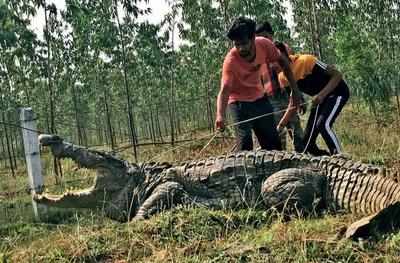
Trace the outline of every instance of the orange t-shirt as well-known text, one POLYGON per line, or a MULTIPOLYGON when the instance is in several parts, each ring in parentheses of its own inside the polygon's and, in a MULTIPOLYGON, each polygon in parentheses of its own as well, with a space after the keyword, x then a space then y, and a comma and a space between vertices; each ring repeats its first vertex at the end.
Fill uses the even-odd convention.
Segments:
POLYGON ((224 60, 222 73, 221 86, 229 89, 230 90, 228 103, 232 103, 236 101, 244 101, 249 102, 254 101, 264 96, 265 92, 261 82, 261 66, 269 63, 273 63, 278 61, 280 55, 279 51, 270 40, 260 37, 256 37, 255 41, 256 51, 256 56, 253 62, 248 62, 242 58, 236 48, 233 48, 229 51, 224 60))

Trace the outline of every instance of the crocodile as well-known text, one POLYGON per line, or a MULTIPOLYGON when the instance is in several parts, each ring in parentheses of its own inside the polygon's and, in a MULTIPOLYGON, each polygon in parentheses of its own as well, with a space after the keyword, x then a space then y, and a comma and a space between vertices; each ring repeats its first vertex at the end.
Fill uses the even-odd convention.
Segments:
POLYGON ((55 135, 41 134, 38 139, 42 146, 49 146, 53 155, 58 158, 70 158, 81 167, 96 170, 94 185, 87 189, 75 191, 70 190, 60 195, 44 193, 33 195, 36 202, 50 206, 65 208, 77 208, 102 209, 108 217, 120 221, 145 219, 163 210, 174 208, 178 205, 195 205, 218 209, 223 208, 253 207, 263 209, 275 208, 284 213, 310 214, 314 212, 325 211, 337 213, 346 212, 364 216, 347 228, 346 237, 352 238, 369 235, 375 231, 386 232, 398 227, 400 212, 400 184, 386 174, 387 169, 358 161, 343 155, 317 157, 293 152, 257 150, 234 153, 205 159, 172 164, 151 162, 136 164, 122 160, 109 153, 90 149, 67 142, 55 135))

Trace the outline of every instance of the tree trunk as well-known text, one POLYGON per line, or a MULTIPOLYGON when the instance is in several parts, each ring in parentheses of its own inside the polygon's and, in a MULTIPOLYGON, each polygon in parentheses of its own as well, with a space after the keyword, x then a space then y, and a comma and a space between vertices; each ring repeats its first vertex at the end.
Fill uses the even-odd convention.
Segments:
POLYGON ((10 143, 10 138, 8 134, 8 130, 6 124, 4 124, 8 121, 6 119, 5 111, 2 112, 3 126, 5 135, 6 145, 8 156, 9 163, 12 174, 12 175, 15 179, 15 169, 14 164, 12 158, 11 148, 10 143))
POLYGON ((314 28, 313 32, 314 40, 316 43, 316 49, 317 55, 319 58, 319 59, 323 60, 322 48, 321 44, 320 35, 319 23, 317 18, 317 14, 314 0, 311 0, 311 9, 313 22, 314 28))
MULTIPOLYGON (((17 142, 15 130, 15 127, 11 127, 10 130, 10 140, 11 150, 13 165, 16 171, 18 169, 17 160, 18 156, 17 155, 17 142)), ((9 115, 12 113, 8 112, 8 118, 12 123, 16 123, 18 122, 14 122, 13 118, 9 115)))
MULTIPOLYGON (((397 65, 398 68, 396 56, 399 53, 395 51, 398 50, 398 41, 395 40, 395 38, 394 34, 395 30, 394 25, 397 25, 396 17, 393 21, 388 21, 388 25, 390 37, 389 40, 390 44, 388 46, 390 47, 391 53, 391 57, 393 65, 397 65)), ((400 91, 400 76, 397 76, 397 81, 394 81, 394 92, 396 100, 398 125, 400 125, 400 91)), ((397 18, 399 18, 399 15, 397 15, 397 18)))
POLYGON ((116 148, 115 143, 115 138, 112 126, 111 117, 110 106, 109 106, 107 98, 108 98, 108 95, 105 87, 104 92, 104 105, 106 113, 107 128, 109 137, 109 140, 111 144, 111 149, 113 150, 116 148))
MULTIPOLYGON (((4 143, 5 135, 5 133, 4 135, 1 129, 0 130, 0 139, 1 149, 0 154, 1 152, 0 161, 1 161, 5 164, 3 166, 5 169, 7 161, 5 160, 7 159, 6 154, 6 148, 4 143)), ((1 164, 0 166, 1 168, 1 164)))
MULTIPOLYGON (((47 84, 49 95, 49 112, 50 116, 49 131, 52 134, 57 134, 55 122, 55 115, 54 94, 51 67, 51 51, 50 31, 48 19, 48 12, 46 3, 44 2, 45 25, 46 31, 45 37, 47 49, 47 63, 46 68, 47 80, 47 84)), ((53 161, 56 179, 56 183, 59 184, 62 176, 62 169, 60 161, 55 157, 53 161)))
POLYGON ((98 84, 103 90, 103 98, 105 113, 106 122, 107 126, 107 130, 106 135, 108 135, 110 145, 112 150, 116 149, 114 132, 113 130, 111 118, 112 118, 111 113, 110 105, 109 104, 108 99, 112 100, 110 96, 112 96, 107 92, 108 90, 107 85, 105 85, 105 81, 103 77, 103 72, 100 72, 98 62, 97 64, 97 75, 101 77, 100 78, 101 83, 98 82, 98 84))
POLYGON ((163 142, 164 142, 163 137, 161 125, 160 118, 160 114, 158 108, 156 108, 155 121, 156 129, 157 135, 158 133, 157 139, 158 137, 158 141, 163 142))
POLYGON ((113 1, 114 5, 114 9, 116 14, 116 18, 118 27, 118 34, 120 38, 121 49, 123 58, 123 74, 125 90, 127 102, 128 121, 129 125, 131 140, 133 147, 133 152, 135 160, 136 163, 138 159, 137 154, 137 148, 136 143, 137 145, 136 131, 133 114, 132 111, 133 106, 131 100, 131 95, 130 95, 128 79, 127 74, 127 68, 125 46, 121 30, 121 27, 119 19, 118 10, 118 5, 116 1, 116 0, 113 1))
POLYGON ((153 109, 154 108, 150 107, 150 133, 151 141, 155 143, 156 142, 155 127, 153 109))
POLYGON ((214 115, 213 115, 211 99, 210 91, 212 87, 212 78, 210 78, 209 82, 208 80, 208 85, 205 86, 206 90, 207 104, 207 116, 208 128, 210 132, 214 132, 214 115))
POLYGON ((75 85, 70 83, 73 103, 74 110, 74 114, 76 126, 76 130, 79 144, 81 145, 85 145, 83 142, 82 128, 81 126, 80 117, 79 119, 78 101, 75 85))
MULTIPOLYGON (((230 19, 228 15, 227 8, 228 10, 228 5, 230 0, 219 0, 220 7, 222 15, 223 15, 224 27, 224 32, 226 32, 227 31, 229 27, 230 19)), ((228 43, 227 45, 229 45, 228 43)))
POLYGON ((169 128, 168 130, 169 124, 167 118, 167 116, 169 120, 169 116, 162 115, 162 120, 163 128, 165 136, 167 136, 167 138, 170 133, 169 128))
POLYGON ((170 142, 173 147, 175 139, 174 119, 174 115, 172 105, 173 105, 172 100, 172 92, 173 86, 171 83, 171 101, 169 100, 167 104, 168 108, 169 117, 170 137, 170 142))
POLYGON ((118 135, 119 141, 118 139, 118 144, 120 144, 125 141, 125 137, 122 130, 121 123, 118 119, 117 123, 118 125, 118 135))
MULTIPOLYGON (((90 144, 102 144, 104 143, 103 132, 103 128, 102 124, 98 121, 95 122, 96 128, 96 134, 97 132, 96 138, 95 136, 96 141, 90 144)), ((101 116, 97 116, 100 118, 101 118, 101 116)), ((99 111, 100 110, 96 111, 99 112, 99 111)))
POLYGON ((28 106, 31 105, 31 99, 30 90, 31 88, 26 78, 24 78, 23 85, 24 85, 24 89, 26 96, 26 102, 28 106))

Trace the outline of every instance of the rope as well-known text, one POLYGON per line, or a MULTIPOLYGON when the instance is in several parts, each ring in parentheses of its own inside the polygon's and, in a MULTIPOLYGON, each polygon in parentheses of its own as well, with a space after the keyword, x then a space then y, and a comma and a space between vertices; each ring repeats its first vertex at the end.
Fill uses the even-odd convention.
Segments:
POLYGON ((201 154, 210 144, 215 138, 218 134, 218 132, 215 132, 215 134, 213 136, 208 142, 200 151, 196 156, 197 159, 201 154))
POLYGON ((320 105, 318 104, 316 108, 315 116, 314 119, 310 135, 308 139, 308 141, 302 153, 304 154, 306 151, 308 147, 311 140, 311 138, 313 134, 315 127, 318 114, 319 107, 320 105))
POLYGON ((207 138, 211 136, 215 136, 213 131, 213 133, 207 135, 200 138, 196 140, 193 140, 187 143, 185 143, 181 145, 168 150, 161 153, 148 160, 148 162, 150 162, 161 156, 166 155, 164 154, 169 153, 178 149, 181 148, 185 147, 187 145, 191 144, 193 142, 199 141, 207 138))
MULTIPOLYGON (((278 111, 275 111, 261 115, 245 120, 227 125, 225 126, 227 127, 231 127, 236 126, 240 124, 252 121, 261 118, 275 114, 288 111, 286 109, 278 111)), ((217 135, 219 133, 218 131, 207 135, 194 141, 199 141, 208 137, 212 136, 212 137, 206 144, 202 149, 197 156, 199 156, 211 143, 217 135)), ((182 148, 191 143, 192 142, 190 142, 179 146, 178 146, 166 151, 159 154, 150 159, 149 161, 151 161, 159 157, 164 155, 177 149, 182 148)), ((299 105, 305 105, 311 102, 306 102, 299 105)), ((237 145, 235 144, 231 151, 235 149, 237 145)), ((289 109, 293 109, 296 107, 292 107, 289 109)))
POLYGON ((36 130, 28 128, 23 127, 17 124, 6 122, 0 121, 0 124, 6 125, 11 127, 23 129, 28 131, 35 132, 39 134, 43 134, 45 133, 39 130, 36 130))
MULTIPOLYGON (((261 118, 275 114, 288 111, 287 110, 287 109, 282 109, 284 110, 276 111, 275 111, 261 115, 245 120, 238 122, 227 125, 225 126, 227 127, 236 126, 240 124, 248 122, 261 118)), ((306 102, 298 105, 300 106, 305 105, 311 102, 306 102)), ((294 109, 297 107, 292 107, 288 109, 292 109, 294 109)))

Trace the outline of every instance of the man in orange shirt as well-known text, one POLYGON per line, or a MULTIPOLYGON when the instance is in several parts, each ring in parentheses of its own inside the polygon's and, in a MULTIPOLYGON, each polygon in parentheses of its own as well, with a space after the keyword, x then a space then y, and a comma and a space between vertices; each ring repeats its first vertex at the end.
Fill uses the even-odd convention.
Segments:
POLYGON ((253 129, 262 149, 273 150, 281 150, 282 148, 276 128, 276 124, 272 115, 272 108, 266 96, 261 81, 261 73, 260 69, 262 65, 278 62, 287 76, 292 90, 291 104, 297 107, 299 99, 299 93, 290 68, 288 59, 280 53, 271 41, 265 38, 255 36, 255 29, 256 25, 254 21, 243 17, 239 17, 234 22, 227 35, 229 39, 233 41, 234 47, 229 51, 224 60, 222 73, 221 86, 217 101, 217 109, 215 125, 217 129, 223 130, 225 126, 225 114, 227 106, 229 106, 234 122, 238 123, 235 128, 237 143, 237 151, 246 150, 250 150, 253 148, 252 135, 253 129))

